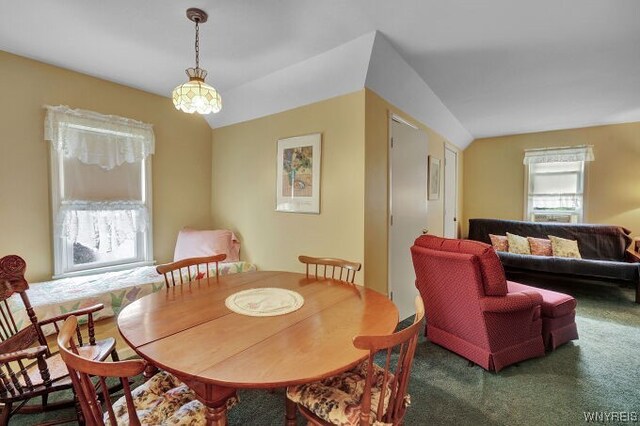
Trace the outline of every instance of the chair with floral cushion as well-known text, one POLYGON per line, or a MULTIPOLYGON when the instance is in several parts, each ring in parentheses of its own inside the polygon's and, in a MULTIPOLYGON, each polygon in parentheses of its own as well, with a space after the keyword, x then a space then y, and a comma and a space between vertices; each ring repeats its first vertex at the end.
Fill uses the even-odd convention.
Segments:
POLYGON ((320 277, 325 278, 336 279, 347 282, 353 283, 357 272, 361 269, 361 264, 357 262, 353 262, 341 259, 333 258, 320 258, 301 255, 298 258, 301 263, 305 264, 306 270, 306 276, 309 277, 311 265, 311 271, 317 280, 320 277), (327 275, 330 269, 330 276, 327 275), (336 278, 336 272, 338 273, 336 278), (343 280, 343 274, 345 275, 343 280))
POLYGON ((407 389, 421 322, 424 316, 424 306, 422 300, 418 295, 415 300, 416 312, 413 324, 402 330, 387 336, 355 336, 352 342, 356 348, 369 351, 369 356, 366 360, 347 372, 317 382, 287 387, 287 399, 287 425, 296 425, 296 407, 310 424, 319 425, 401 425, 410 400, 407 389), (378 359, 384 363, 382 367, 375 363, 373 359, 378 359))
POLYGON ((72 385, 66 368, 59 354, 52 351, 47 342, 43 328, 50 328, 56 332, 60 325, 69 315, 83 316, 88 326, 76 334, 79 340, 78 351, 87 357, 98 360, 103 360, 110 356, 118 361, 114 337, 96 341, 93 315, 104 307, 101 303, 43 320, 38 319, 27 295, 29 285, 24 276, 27 266, 25 260, 15 254, 0 258, 0 402, 3 406, 0 416, 0 425, 6 425, 13 414, 20 413, 27 414, 74 406, 74 398, 61 399, 50 402, 48 397, 52 393, 71 389, 72 385), (24 324, 19 315, 20 300, 27 314, 28 322, 24 324), (8 299, 20 297, 12 306, 8 299), (41 403, 28 403, 35 398, 41 399, 41 403))
MULTIPOLYGON (((162 371, 132 391, 130 387, 130 378, 141 374, 145 371, 146 363, 141 360, 132 360, 113 362, 101 362, 85 358, 78 353, 78 347, 74 338, 78 325, 76 316, 70 316, 63 325, 57 339, 61 355, 68 369, 81 410, 88 425, 150 425, 171 424, 198 425, 206 423, 204 405, 198 400, 192 390, 170 373, 162 371), (106 381, 109 377, 119 379, 125 394, 114 403, 110 400, 106 381), (104 413, 97 393, 101 393, 106 409, 104 413)), ((236 398, 230 398, 227 402, 227 409, 238 403, 236 398)))
POLYGON ((155 271, 164 276, 166 287, 169 288, 176 285, 177 283, 181 284, 205 278, 210 278, 210 264, 215 264, 215 275, 217 279, 219 275, 219 269, 218 264, 226 259, 226 254, 220 254, 212 256, 191 258, 184 259, 170 263, 157 266, 155 271))

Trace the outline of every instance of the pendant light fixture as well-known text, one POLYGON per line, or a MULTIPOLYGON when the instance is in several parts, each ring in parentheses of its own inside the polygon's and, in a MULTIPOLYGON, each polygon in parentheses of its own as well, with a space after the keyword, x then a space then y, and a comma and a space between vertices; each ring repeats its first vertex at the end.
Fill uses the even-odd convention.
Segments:
POLYGON ((205 83, 207 71, 199 67, 199 24, 207 22, 208 17, 207 13, 200 9, 194 8, 189 8, 186 13, 187 18, 195 23, 195 56, 196 64, 195 68, 188 68, 185 71, 189 78, 189 81, 176 87, 173 91, 173 104, 177 109, 187 113, 196 113, 203 114, 216 113, 220 111, 222 107, 221 97, 215 88, 205 83))

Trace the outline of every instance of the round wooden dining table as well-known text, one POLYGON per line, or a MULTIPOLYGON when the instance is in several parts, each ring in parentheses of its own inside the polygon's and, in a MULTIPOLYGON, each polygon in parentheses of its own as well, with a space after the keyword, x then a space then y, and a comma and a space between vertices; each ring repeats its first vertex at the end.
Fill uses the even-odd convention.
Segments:
POLYGON ((393 332, 398 322, 398 310, 387 297, 369 289, 340 281, 290 272, 261 271, 233 274, 195 281, 159 291, 136 301, 121 310, 117 322, 120 333, 137 354, 150 363, 175 375, 189 386, 206 407, 207 425, 227 425, 226 401, 240 388, 272 388, 316 381, 350 369, 366 358, 369 352, 353 348, 352 338, 357 335, 384 335, 393 332), (260 317, 237 314, 226 307, 224 299, 240 291, 254 288, 281 288, 295 291, 304 297, 304 304, 300 309, 284 315, 260 317))

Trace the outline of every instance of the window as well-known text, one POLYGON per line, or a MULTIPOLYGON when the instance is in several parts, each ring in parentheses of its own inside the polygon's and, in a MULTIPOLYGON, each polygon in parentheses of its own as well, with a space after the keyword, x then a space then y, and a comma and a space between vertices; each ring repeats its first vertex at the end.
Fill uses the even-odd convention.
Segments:
POLYGON ((582 147, 558 148, 525 151, 524 163, 526 168, 527 176, 526 213, 525 220, 540 222, 582 222, 584 213, 585 162, 593 160, 592 147, 582 147))
POLYGON ((45 125, 45 139, 51 141, 51 192, 53 223, 54 278, 123 268, 152 263, 151 224, 150 216, 151 204, 151 155, 154 151, 154 134, 150 125, 120 117, 106 116, 88 111, 70 109, 64 106, 48 107, 45 125))

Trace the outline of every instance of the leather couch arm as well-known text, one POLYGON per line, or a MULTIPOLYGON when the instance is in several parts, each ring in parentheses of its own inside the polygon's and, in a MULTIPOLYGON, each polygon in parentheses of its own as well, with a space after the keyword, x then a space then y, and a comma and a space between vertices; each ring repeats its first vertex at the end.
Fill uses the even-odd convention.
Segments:
POLYGON ((518 311, 529 309, 542 304, 542 297, 538 292, 531 290, 523 290, 525 291, 509 293, 505 296, 489 297, 484 297, 480 299, 480 304, 482 312, 489 312, 502 313, 518 311))
POLYGON ((631 248, 630 248, 626 250, 625 256, 625 260, 630 263, 635 263, 640 262, 640 253, 637 252, 631 248))

